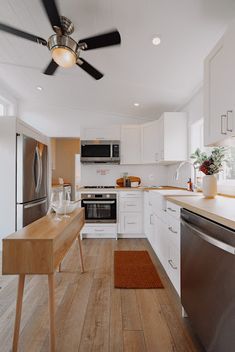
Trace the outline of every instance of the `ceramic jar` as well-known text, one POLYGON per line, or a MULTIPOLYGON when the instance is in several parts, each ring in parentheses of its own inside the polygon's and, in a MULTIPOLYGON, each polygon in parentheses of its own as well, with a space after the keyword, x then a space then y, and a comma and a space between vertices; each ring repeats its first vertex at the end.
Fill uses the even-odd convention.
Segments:
POLYGON ((205 175, 202 180, 202 188, 203 194, 205 198, 213 198, 216 196, 217 192, 217 179, 215 175, 205 175))

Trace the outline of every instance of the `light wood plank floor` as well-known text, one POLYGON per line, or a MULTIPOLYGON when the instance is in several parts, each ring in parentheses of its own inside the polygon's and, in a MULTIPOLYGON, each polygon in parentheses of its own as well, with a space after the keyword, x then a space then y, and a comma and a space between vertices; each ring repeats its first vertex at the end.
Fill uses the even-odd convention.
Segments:
MULTIPOLYGON (((57 345, 56 352, 87 352, 91 351, 108 352, 196 352, 203 351, 186 320, 181 318, 181 309, 179 301, 161 266, 146 240, 142 239, 122 239, 117 241, 109 239, 86 239, 82 241, 84 255, 85 273, 80 275, 78 251, 75 243, 62 264, 62 273, 56 273, 56 315, 57 345), (113 253, 115 249, 126 250, 141 250, 148 249, 153 260, 156 265, 165 288, 161 289, 137 290, 113 289, 113 253)), ((19 352, 42 352, 49 351, 48 290, 46 276, 32 276, 27 278, 26 283, 21 326, 20 343, 19 352)), ((13 276, 0 276, 0 352, 11 352, 17 282, 17 278, 13 276)))

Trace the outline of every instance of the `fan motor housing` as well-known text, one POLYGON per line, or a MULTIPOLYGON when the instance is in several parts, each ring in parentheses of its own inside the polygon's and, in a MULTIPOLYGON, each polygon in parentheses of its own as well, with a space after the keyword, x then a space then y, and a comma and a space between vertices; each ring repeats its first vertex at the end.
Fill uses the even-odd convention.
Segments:
POLYGON ((56 48, 65 48, 69 50, 75 54, 77 57, 78 45, 71 37, 70 37, 66 35, 58 36, 60 35, 54 34, 48 40, 48 47, 50 51, 56 48))

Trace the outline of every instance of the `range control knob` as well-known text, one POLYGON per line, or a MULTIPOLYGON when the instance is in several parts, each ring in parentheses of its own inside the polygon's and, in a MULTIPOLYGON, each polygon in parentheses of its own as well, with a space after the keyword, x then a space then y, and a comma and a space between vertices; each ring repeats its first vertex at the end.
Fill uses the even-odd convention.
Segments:
POLYGON ((106 198, 110 198, 110 194, 108 194, 107 193, 106 198))
POLYGON ((88 194, 87 197, 90 198, 91 198, 91 194, 88 194))

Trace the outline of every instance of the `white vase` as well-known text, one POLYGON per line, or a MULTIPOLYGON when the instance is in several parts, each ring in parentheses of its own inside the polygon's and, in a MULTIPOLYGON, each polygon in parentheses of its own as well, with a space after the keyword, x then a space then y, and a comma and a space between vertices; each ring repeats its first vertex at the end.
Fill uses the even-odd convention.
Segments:
POLYGON ((205 198, 213 198, 216 196, 217 192, 217 180, 215 176, 216 175, 205 175, 202 180, 202 188, 203 194, 205 198))

